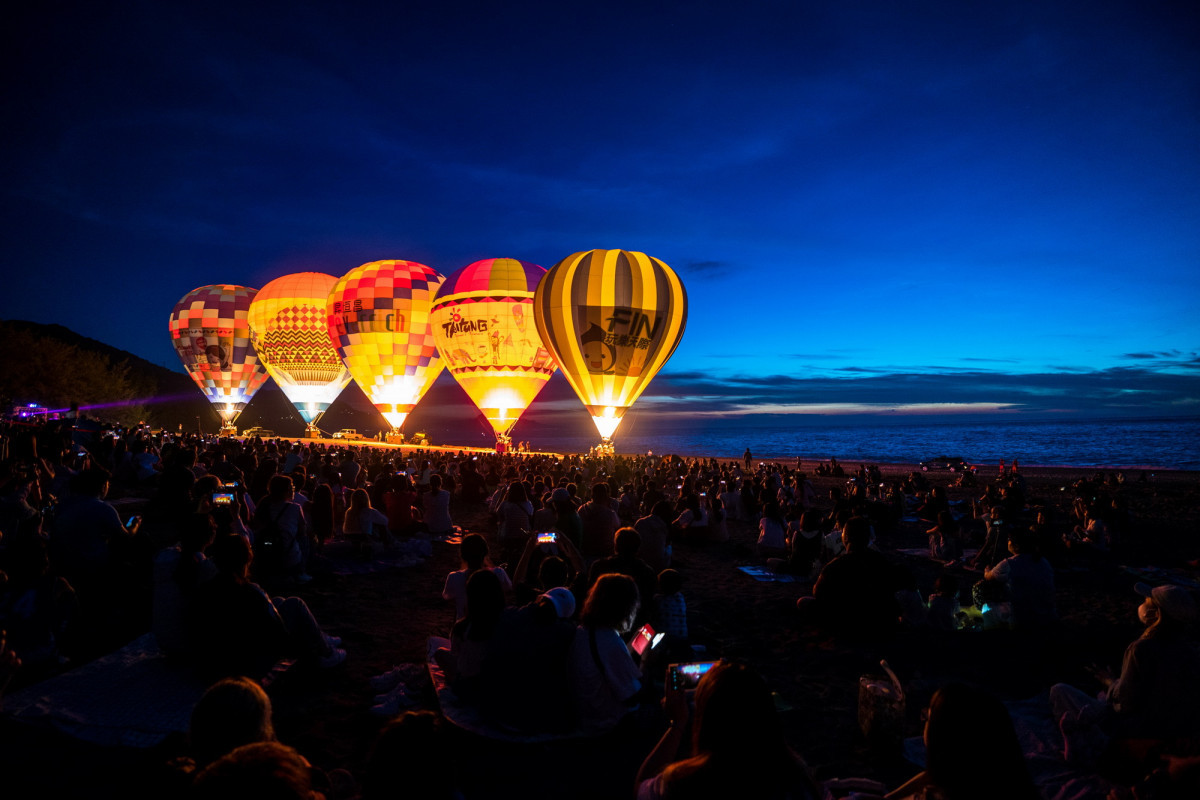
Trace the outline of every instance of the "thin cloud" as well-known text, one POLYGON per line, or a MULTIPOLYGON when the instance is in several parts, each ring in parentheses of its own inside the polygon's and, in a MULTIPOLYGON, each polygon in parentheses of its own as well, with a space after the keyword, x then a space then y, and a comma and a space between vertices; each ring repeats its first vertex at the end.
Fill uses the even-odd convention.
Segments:
POLYGON ((777 375, 720 377, 698 372, 661 374, 642 396, 642 402, 672 413, 811 413, 812 408, 833 409, 872 409, 877 413, 903 409, 908 413, 940 413, 933 408, 971 408, 975 414, 986 408, 1031 414, 1045 413, 1171 415, 1194 405, 1200 396, 1200 376, 1120 366, 1104 370, 1015 374, 983 371, 866 373, 846 377, 777 375))

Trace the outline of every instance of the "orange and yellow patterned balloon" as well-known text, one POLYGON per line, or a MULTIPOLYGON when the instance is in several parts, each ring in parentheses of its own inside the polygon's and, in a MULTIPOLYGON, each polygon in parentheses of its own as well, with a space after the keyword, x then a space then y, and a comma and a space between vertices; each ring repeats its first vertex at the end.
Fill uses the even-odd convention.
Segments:
POLYGON ((687 295, 677 274, 666 264, 641 252, 618 250, 592 250, 573 254, 554 265, 539 285, 534 299, 534 315, 538 330, 567 379, 589 411, 604 441, 610 439, 626 411, 638 398, 679 344, 687 321, 687 295))
POLYGON ((249 309, 257 290, 242 286, 221 284, 200 287, 188 293, 174 307, 169 320, 169 328, 173 344, 186 370, 215 408, 226 426, 232 424, 268 377, 251 342, 248 320, 249 309))
POLYGON ((359 266, 340 278, 326 299, 329 336, 351 375, 394 429, 401 428, 405 419, 437 377, 443 367, 431 329, 430 314, 434 298, 444 279, 435 269, 419 263, 403 260, 381 260, 359 266))
POLYGON ((329 338, 326 303, 330 292, 338 281, 334 276, 315 272, 289 274, 271 281, 259 291, 250 305, 248 317, 252 341, 261 363, 308 424, 313 426, 350 381, 350 375, 329 338))
POLYGON ((533 319, 533 298, 538 284, 547 271, 538 265, 509 258, 493 258, 475 262, 453 273, 442 285, 434 302, 432 313, 433 331, 440 353, 452 375, 484 415, 498 438, 503 440, 557 368, 542 342, 533 319))

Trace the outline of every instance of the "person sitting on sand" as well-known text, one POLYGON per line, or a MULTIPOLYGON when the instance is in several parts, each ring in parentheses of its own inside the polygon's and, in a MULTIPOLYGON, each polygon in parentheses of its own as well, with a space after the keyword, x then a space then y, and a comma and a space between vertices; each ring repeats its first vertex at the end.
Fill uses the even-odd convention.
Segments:
POLYGON ((527 536, 532 529, 531 521, 534 511, 533 506, 528 497, 528 493, 524 483, 520 481, 513 481, 509 485, 503 501, 498 508, 497 513, 499 519, 497 531, 498 538, 502 540, 519 540, 527 536))
POLYGON ((937 519, 937 525, 927 531, 929 539, 930 556, 933 560, 947 562, 956 561, 962 557, 963 547, 960 529, 951 512, 946 510, 939 512, 937 519))
POLYGON ((986 569, 992 567, 1008 555, 1008 529, 1006 517, 1007 513, 1004 507, 998 503, 991 506, 986 514, 980 513, 978 507, 974 508, 975 518, 983 520, 986 528, 986 536, 984 542, 972 563, 972 567, 976 569, 986 569))
POLYGON ((723 501, 714 493, 701 495, 701 505, 708 518, 708 529, 707 536, 710 541, 717 542, 723 542, 728 540, 729 534, 727 523, 727 517, 723 501))
POLYGON ((949 506, 944 487, 934 486, 925 497, 923 503, 912 513, 920 519, 927 521, 937 521, 941 512, 949 512, 949 506))
POLYGON ((877 634, 892 630, 900 617, 894 593, 900 589, 894 568, 885 556, 869 547, 871 532, 869 521, 862 517, 853 517, 847 521, 842 531, 842 538, 846 551, 826 565, 813 588, 813 596, 799 598, 798 608, 803 614, 813 619, 832 633, 843 634, 877 634))
POLYGON ((640 670, 633 660, 622 635, 631 630, 640 606, 638 589, 634 580, 626 575, 608 574, 600 577, 592 587, 587 597, 568 657, 572 694, 580 729, 586 733, 597 734, 611 730, 629 713, 637 709, 642 686, 640 670))
POLYGON ((242 676, 221 679, 209 687, 192 710, 188 733, 189 755, 170 762, 167 780, 179 784, 165 794, 169 796, 186 796, 188 784, 197 773, 239 747, 258 742, 275 742, 276 737, 272 721, 272 706, 269 697, 257 682, 242 676))
POLYGON ((387 513, 389 534, 397 538, 404 539, 423 527, 421 510, 418 506, 419 499, 407 473, 399 472, 394 477, 390 489, 384 496, 384 505, 387 513))
POLYGON ((484 664, 492 638, 506 605, 504 591, 500 580, 492 570, 481 569, 472 573, 466 584, 466 612, 455 624, 452 629, 448 648, 439 648, 435 654, 435 659, 445 672, 447 681, 460 697, 467 699, 477 698, 484 664))
POLYGON ((486 540, 482 535, 472 533, 464 536, 460 545, 460 555, 463 567, 447 575, 442 594, 443 598, 454 603, 455 615, 456 620, 464 618, 467 607, 467 584, 472 573, 483 569, 489 569, 495 573, 504 591, 512 591, 512 582, 503 567, 491 567, 488 561, 489 549, 486 540))
POLYGON ((262 677, 279 659, 290 656, 312 660, 322 668, 335 667, 346 659, 346 651, 336 648, 341 639, 324 634, 303 598, 270 598, 261 587, 248 579, 254 552, 245 538, 235 533, 216 538, 208 552, 219 573, 197 589, 190 625, 199 659, 215 678, 239 674, 254 678, 262 677))
POLYGON ((1016 529, 1009 538, 1009 550, 1013 554, 985 572, 985 579, 998 581, 1004 584, 1012 606, 1012 622, 1014 627, 1024 629, 1043 627, 1057 621, 1054 572, 1048 561, 1037 551, 1033 534, 1026 530, 1016 529))
POLYGON ((1096 553, 1106 553, 1110 547, 1109 531, 1103 515, 1103 509, 1096 504, 1085 506, 1081 523, 1075 526, 1072 532, 1063 537, 1065 544, 1072 550, 1086 550, 1096 553))
POLYGON ((788 560, 787 571, 791 574, 810 579, 819 573, 820 557, 823 545, 821 530, 822 521, 820 512, 814 509, 804 511, 793 524, 789 523, 788 560))
POLYGON ((253 521, 256 576, 260 581, 278 578, 291 579, 302 583, 312 579, 305 573, 304 550, 301 539, 307 536, 306 522, 301 505, 294 501, 295 487, 291 477, 276 474, 270 477, 267 494, 257 505, 253 521))
POLYGON ((385 514, 372 506, 369 493, 365 489, 359 488, 353 491, 349 508, 346 512, 342 529, 344 537, 355 545, 356 549, 360 552, 370 553, 372 543, 377 542, 383 543, 389 540, 388 531, 388 519, 385 514))
POLYGON ((613 506, 610 495, 610 488, 606 482, 598 481, 592 487, 591 500, 581 505, 578 510, 578 515, 581 521, 581 545, 579 549, 588 562, 604 556, 608 551, 613 535, 620 526, 620 519, 613 506))
POLYGON ((428 491, 423 494, 423 518, 429 532, 433 536, 445 536, 451 534, 454 528, 449 509, 450 493, 443 488, 443 477, 435 472, 428 476, 428 491))
POLYGON ((1102 668, 1093 673, 1105 688, 1097 699, 1067 684, 1057 684, 1050 689, 1051 709, 1063 733, 1067 760, 1082 767, 1094 767, 1105 752, 1116 753, 1121 740, 1152 740, 1166 745, 1200 738, 1200 687, 1196 680, 1200 672, 1200 652, 1192 629, 1199 616, 1195 599, 1184 587, 1168 585, 1153 588, 1138 582, 1134 590, 1145 599, 1138 609, 1139 619, 1147 626, 1141 635, 1125 649, 1119 677, 1102 668))
POLYGON ((451 741, 447 737, 447 727, 440 716, 431 711, 407 711, 387 723, 377 736, 368 756, 362 781, 360 800, 392 800, 399 797, 421 798, 425 800, 461 800, 462 796, 455 788, 453 778, 459 766, 451 741))
POLYGON ((568 588, 556 587, 541 595, 525 606, 506 610, 500 620, 483 664, 481 703, 486 714, 507 728, 530 733, 563 733, 574 725, 567 659, 577 629, 572 621, 576 606, 575 597, 568 588))
POLYGON ((709 536, 709 522, 708 509, 701 503, 699 495, 695 492, 689 491, 681 498, 680 503, 682 509, 672 524, 673 529, 688 541, 695 542, 708 540, 709 536))
POLYGON ((590 585, 594 585, 600 577, 606 574, 622 574, 633 578, 637 584, 640 597, 651 597, 656 583, 656 573, 639 555, 641 544, 641 538, 635 528, 623 527, 615 532, 612 539, 612 555, 598 560, 594 562, 589 574, 590 585))
POLYGON ((951 683, 937 690, 929 704, 923 736, 926 750, 926 769, 886 796, 886 800, 1037 800, 1040 796, 1032 780, 1007 710, 999 700, 987 692, 958 683, 951 683))
POLYGON ((780 558, 786 555, 787 541, 786 524, 783 518, 778 502, 772 499, 765 504, 762 517, 759 521, 758 527, 759 531, 756 545, 758 556, 763 557, 771 557, 780 558))
POLYGON ((639 519, 633 525, 641 537, 642 546, 639 554, 652 568, 660 571, 669 567, 672 555, 671 536, 671 523, 674 517, 673 509, 669 501, 663 500, 656 503, 650 514, 639 519))
POLYGON ((745 665, 721 660, 702 677, 695 691, 695 712, 692 724, 692 756, 678 761, 671 761, 680 750, 691 713, 687 690, 668 685, 664 704, 670 726, 637 771, 637 800, 720 798, 786 798, 790 800, 816 800, 822 796, 806 765, 787 745, 770 690, 757 672, 745 665))
POLYGON ((934 592, 929 595, 927 621, 932 629, 948 632, 956 630, 957 626, 956 618, 960 609, 958 580, 953 574, 943 573, 935 580, 934 592))
POLYGON ((237 800, 241 798, 269 798, 273 800, 311 800, 322 795, 314 790, 314 770, 311 764, 295 749, 277 742, 258 742, 240 747, 209 765, 196 777, 191 795, 199 800, 237 800))

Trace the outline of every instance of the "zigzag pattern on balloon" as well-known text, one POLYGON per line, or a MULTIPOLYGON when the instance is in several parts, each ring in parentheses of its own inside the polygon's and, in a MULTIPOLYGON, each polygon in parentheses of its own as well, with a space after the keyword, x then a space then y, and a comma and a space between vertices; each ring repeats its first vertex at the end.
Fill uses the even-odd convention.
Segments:
POLYGON ((264 337, 265 350, 271 354, 270 365, 285 370, 294 380, 327 382, 336 379, 343 368, 335 350, 330 348, 327 333, 322 329, 281 329, 269 330, 264 337))

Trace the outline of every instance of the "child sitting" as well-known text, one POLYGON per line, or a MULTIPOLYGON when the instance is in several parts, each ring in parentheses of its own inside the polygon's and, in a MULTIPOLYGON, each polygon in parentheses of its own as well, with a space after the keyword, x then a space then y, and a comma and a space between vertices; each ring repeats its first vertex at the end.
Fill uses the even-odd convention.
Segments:
POLYGON ((954 575, 944 574, 935 579, 934 592, 929 596, 927 623, 936 630, 951 631, 956 630, 956 616, 959 610, 959 584, 954 575))
MULTIPOLYGON (((475 572, 488 566, 489 549, 486 541, 480 534, 468 534, 461 539, 460 554, 464 568, 448 574, 442 594, 443 598, 453 602, 455 606, 455 620, 462 619, 466 613, 467 597, 467 579, 475 572)), ((499 580, 503 591, 507 593, 512 591, 512 583, 504 569, 500 567, 490 568, 499 580)))
POLYGON ((686 601, 681 591, 683 580, 682 575, 674 569, 665 569, 657 575, 657 590, 653 598, 652 624, 657 631, 680 640, 686 640, 688 636, 686 601))

